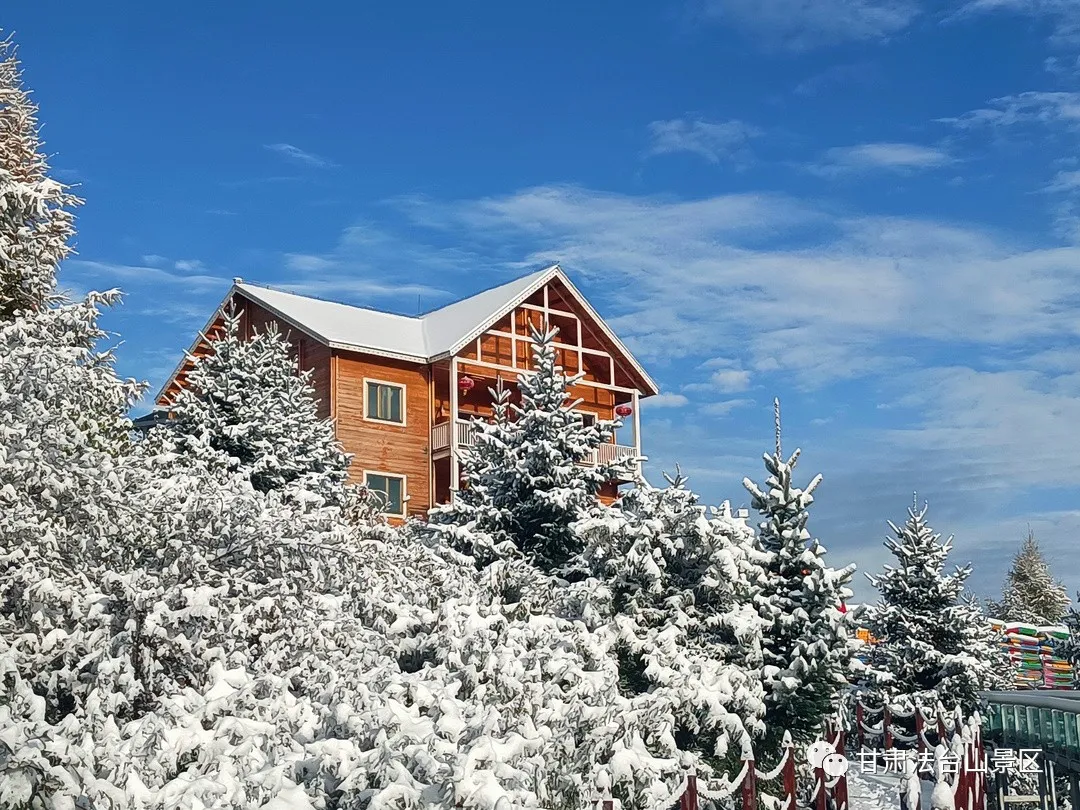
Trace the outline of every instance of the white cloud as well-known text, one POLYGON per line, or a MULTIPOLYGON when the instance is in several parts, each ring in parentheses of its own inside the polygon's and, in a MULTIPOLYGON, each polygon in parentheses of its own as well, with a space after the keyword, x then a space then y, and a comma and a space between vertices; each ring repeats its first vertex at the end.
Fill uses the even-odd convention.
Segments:
POLYGON ((726 369, 714 372, 710 377, 710 381, 717 390, 724 393, 734 393, 747 390, 750 386, 750 371, 731 369, 726 369))
POLYGON ((745 146, 753 138, 761 134, 757 128, 738 120, 714 123, 697 120, 676 119, 650 122, 648 129, 651 141, 648 154, 657 155, 685 152, 695 154, 712 163, 719 163, 722 159, 746 157, 745 146))
POLYGON ((754 401, 750 399, 742 398, 725 400, 708 403, 699 408, 700 412, 705 415, 721 417, 729 415, 734 410, 738 408, 753 405, 754 401))
POLYGON ((1074 44, 1080 37, 1080 5, 1074 0, 971 0, 960 10, 960 15, 969 15, 983 13, 1004 12, 1035 17, 1044 17, 1053 20, 1055 25, 1053 39, 1059 44, 1074 44))
POLYGON ((1074 336, 1079 328, 1072 309, 1061 304, 1080 297, 1080 279, 1071 270, 1080 260, 1080 251, 1072 248, 1027 249, 972 227, 906 218, 832 215, 786 198, 739 194, 692 201, 610 195, 574 188, 546 187, 454 205, 431 204, 410 210, 418 222, 464 228, 474 240, 478 234, 503 246, 544 244, 546 253, 526 255, 523 265, 533 267, 552 255, 587 278, 603 295, 611 323, 645 359, 714 356, 739 346, 741 366, 750 372, 786 371, 813 385, 903 365, 905 354, 888 348, 891 341, 931 340, 986 344, 1074 336), (784 249, 759 247, 767 240, 787 245, 784 249))
POLYGON ((919 4, 911 0, 768 0, 706 0, 706 16, 737 26, 767 46, 779 46, 800 49, 851 41, 880 39, 906 28, 920 12, 919 4))
POLYGON ((334 168, 336 164, 324 157, 308 152, 288 143, 266 144, 266 149, 278 154, 295 163, 317 168, 334 168))
POLYGON ((642 400, 641 404, 642 408, 650 410, 655 409, 679 408, 687 405, 689 401, 685 395, 668 392, 663 392, 655 396, 642 400))
MULTIPOLYGON (((92 277, 91 286, 101 287, 101 281, 108 279, 119 282, 128 287, 138 287, 147 284, 161 284, 176 285, 204 290, 220 287, 231 282, 228 278, 203 272, 193 272, 205 269, 201 263, 196 261, 176 261, 172 270, 148 263, 144 266, 76 259, 67 261, 64 267, 75 271, 81 278, 92 277)), ((163 258, 151 256, 146 258, 159 259, 163 258)))
POLYGON ((942 167, 954 161, 948 153, 938 148, 906 143, 877 142, 828 149, 818 162, 807 168, 813 173, 828 177, 874 171, 888 171, 896 173, 905 173, 942 167))
POLYGON ((1072 192, 1080 190, 1080 170, 1059 171, 1050 183, 1046 186, 1045 191, 1052 192, 1072 192))
POLYGON ((997 98, 990 101, 987 107, 970 111, 958 117, 937 119, 943 123, 950 123, 961 129, 974 129, 984 127, 1003 128, 1027 124, 1060 125, 1071 129, 1080 126, 1080 92, 1070 92, 1028 91, 1021 93, 997 98))

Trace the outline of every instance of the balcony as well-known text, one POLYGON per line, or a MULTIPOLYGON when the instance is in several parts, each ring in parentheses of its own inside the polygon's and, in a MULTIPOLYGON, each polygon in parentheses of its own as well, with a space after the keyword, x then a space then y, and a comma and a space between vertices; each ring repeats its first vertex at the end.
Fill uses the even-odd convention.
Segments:
MULTIPOLYGON (((445 422, 435 425, 432 430, 432 454, 448 453, 451 445, 451 430, 455 430, 457 447, 472 447, 475 427, 472 422, 460 419, 453 422, 445 422)), ((633 458, 638 454, 635 447, 606 443, 601 445, 579 464, 587 466, 612 463, 625 458, 633 458)))

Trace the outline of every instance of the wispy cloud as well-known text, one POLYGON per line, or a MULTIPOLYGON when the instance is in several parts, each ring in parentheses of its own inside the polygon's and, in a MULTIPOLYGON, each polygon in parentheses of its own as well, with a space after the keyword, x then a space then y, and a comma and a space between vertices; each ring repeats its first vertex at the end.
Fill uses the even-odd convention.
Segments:
POLYGON ((655 396, 649 398, 642 401, 642 407, 649 410, 658 409, 680 408, 686 406, 689 402, 688 398, 681 394, 667 392, 663 392, 655 396))
POLYGON ((707 0, 705 7, 707 17, 736 26, 768 47, 785 47, 798 50, 850 41, 880 39, 906 28, 920 13, 920 6, 912 0, 798 0, 707 0))
POLYGON ((203 289, 219 287, 230 282, 227 277, 206 272, 206 268, 197 260, 182 260, 163 265, 159 260, 163 257, 149 256, 144 258, 155 260, 141 265, 134 265, 77 259, 69 260, 64 267, 75 272, 79 278, 97 285, 119 283, 123 286, 159 285, 163 284, 203 289))
POLYGON ((954 161, 946 151, 938 148, 907 143, 876 142, 828 149, 818 161, 808 167, 809 171, 820 176, 829 177, 878 171, 898 173, 908 173, 942 167, 954 161))
POLYGON ((943 123, 948 123, 962 129, 973 129, 985 127, 1003 128, 1027 124, 1057 124, 1072 128, 1080 127, 1080 92, 1029 91, 993 99, 986 108, 973 110, 956 117, 937 119, 943 123))
POLYGON ((794 89, 795 94, 806 97, 811 97, 820 95, 830 88, 841 88, 856 92, 864 92, 863 87, 875 77, 879 69, 872 63, 852 63, 832 66, 799 82, 794 89))
POLYGON ((1080 170, 1064 170, 1058 172, 1044 190, 1048 192, 1071 192, 1080 191, 1080 170))
POLYGON ((288 143, 265 144, 265 148, 293 162, 316 168, 332 168, 338 165, 328 159, 314 153, 306 151, 288 143))
POLYGON ((723 417, 728 415, 737 408, 746 407, 754 404, 753 400, 745 398, 734 399, 711 402, 703 405, 699 408, 699 412, 710 416, 723 417))
POLYGON ((1028 16, 1048 18, 1054 21, 1053 41, 1063 44, 1074 44, 1080 40, 1080 5, 1073 0, 971 0, 960 9, 959 16, 998 12, 1003 12, 1028 16))
POLYGON ((751 139, 762 134, 758 128, 738 120, 713 123, 700 120, 675 119, 651 122, 648 127, 650 139, 649 155, 659 155, 683 152, 697 155, 712 163, 718 163, 725 159, 747 158, 746 145, 751 139))

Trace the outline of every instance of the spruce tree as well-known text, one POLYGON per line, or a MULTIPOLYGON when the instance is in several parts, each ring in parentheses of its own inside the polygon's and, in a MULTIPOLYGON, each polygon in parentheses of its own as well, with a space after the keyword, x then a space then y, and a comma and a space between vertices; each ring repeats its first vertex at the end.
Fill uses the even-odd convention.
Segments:
POLYGON ((433 509, 429 517, 435 531, 451 536, 451 542, 474 555, 481 566, 509 553, 519 553, 545 571, 564 570, 581 550, 581 542, 571 525, 595 505, 597 494, 605 483, 630 476, 635 468, 634 459, 584 464, 612 435, 619 422, 600 420, 588 425, 575 410, 580 401, 570 400, 570 389, 584 374, 568 376, 557 363, 555 343, 558 328, 532 329, 533 371, 517 375, 520 404, 510 402, 510 392, 501 385, 493 392, 496 403, 491 421, 475 421, 473 447, 461 451, 461 470, 466 486, 456 493, 451 504, 433 509), (454 527, 465 527, 468 531, 456 531, 454 527))
POLYGON ((1008 668, 988 622, 978 604, 964 593, 964 584, 971 572, 970 564, 945 574, 945 566, 952 547, 952 536, 943 542, 926 521, 927 505, 920 510, 915 502, 908 510, 908 520, 902 528, 888 522, 895 536, 884 543, 899 563, 885 566, 879 575, 867 575, 870 582, 880 592, 880 600, 868 610, 867 623, 879 642, 875 650, 879 671, 877 690, 886 700, 933 706, 939 701, 949 709, 959 706, 967 713, 978 708, 978 691, 1005 687, 1008 668))
POLYGON ((10 320, 16 311, 39 311, 50 302, 56 288, 56 271, 62 260, 72 252, 71 242, 74 236, 74 219, 71 209, 82 203, 66 187, 48 175, 48 166, 38 134, 37 109, 22 85, 20 68, 14 46, 8 39, 0 43, 0 321, 10 320))
POLYGON ((778 752, 783 731, 789 731, 797 742, 811 740, 822 731, 823 724, 838 707, 840 693, 848 678, 852 657, 852 628, 839 606, 853 593, 846 587, 856 566, 834 569, 825 564, 826 549, 806 529, 813 494, 822 480, 819 474, 803 490, 793 483, 793 473, 801 452, 797 450, 786 459, 781 449, 779 401, 775 401, 776 435, 775 453, 763 455, 768 476, 762 488, 747 478, 743 482, 751 497, 752 506, 762 517, 756 542, 764 554, 765 576, 757 602, 760 615, 767 621, 763 642, 763 676, 766 692, 767 750, 778 752))
POLYGON ((1038 625, 1050 625, 1060 623, 1069 605, 1067 593, 1063 585, 1055 580, 1034 536, 1031 530, 1016 556, 1006 579, 1001 602, 996 605, 998 617, 1003 620, 1038 625))
POLYGON ((309 371, 299 372, 288 341, 279 333, 275 324, 245 340, 240 331, 240 314, 230 307, 223 314, 223 330, 208 340, 209 353, 191 359, 192 369, 171 410, 175 418, 156 430, 175 431, 178 436, 192 438, 182 445, 197 451, 203 438, 212 449, 225 455, 230 466, 246 474, 257 491, 264 492, 289 488, 318 494, 327 504, 342 505, 349 459, 336 439, 332 422, 320 418, 309 371))
POLYGON ((753 547, 753 530, 732 516, 727 504, 709 513, 678 471, 661 489, 642 481, 611 507, 598 506, 576 526, 585 543, 583 557, 601 592, 609 599, 619 637, 620 690, 628 697, 668 689, 679 721, 673 735, 681 750, 700 755, 723 770, 737 760, 741 743, 764 734, 764 697, 760 676, 763 620, 757 614, 754 599, 762 587, 761 554, 753 547), (732 761, 724 763, 717 752, 732 754, 732 761), (706 710, 719 703, 723 711, 706 710))

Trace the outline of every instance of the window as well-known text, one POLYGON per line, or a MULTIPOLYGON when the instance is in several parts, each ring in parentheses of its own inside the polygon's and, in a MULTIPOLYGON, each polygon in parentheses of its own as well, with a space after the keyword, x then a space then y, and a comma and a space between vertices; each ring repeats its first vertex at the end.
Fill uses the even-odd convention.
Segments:
POLYGON ((384 513, 394 516, 404 516, 405 492, 405 477, 382 473, 365 472, 365 486, 372 492, 381 496, 384 513))
POLYGON ((590 412, 585 412, 579 411, 577 413, 585 427, 591 427, 595 425, 597 421, 597 414, 590 412))
POLYGON ((366 397, 365 418, 371 420, 405 425, 404 402, 405 386, 373 380, 365 380, 365 391, 366 397))

